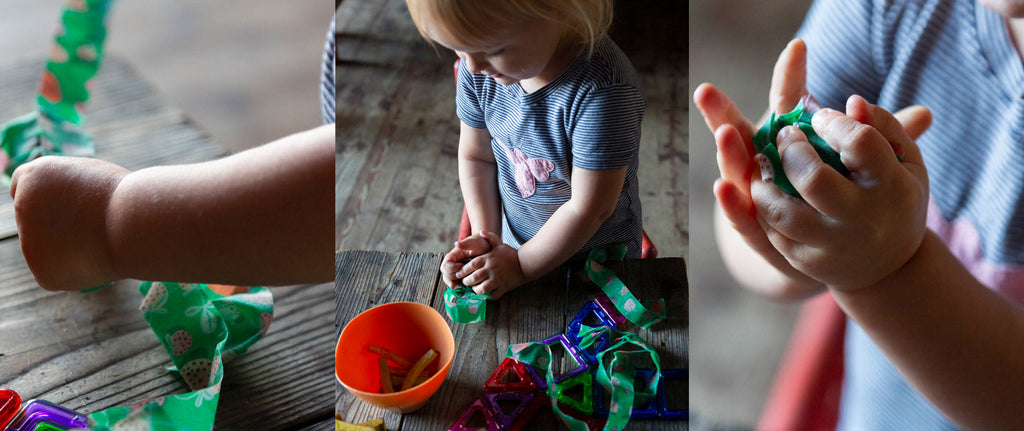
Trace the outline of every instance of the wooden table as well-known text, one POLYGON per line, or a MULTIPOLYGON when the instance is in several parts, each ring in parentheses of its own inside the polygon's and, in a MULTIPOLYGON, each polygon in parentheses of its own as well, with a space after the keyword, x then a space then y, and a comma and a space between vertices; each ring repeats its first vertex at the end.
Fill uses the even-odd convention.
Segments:
MULTIPOLYGON (((565 331, 568 324, 585 303, 600 291, 588 278, 581 265, 570 267, 564 265, 541 279, 508 293, 499 300, 488 303, 486 321, 472 324, 451 324, 443 310, 444 286, 437 271, 443 255, 430 253, 400 253, 345 251, 336 256, 336 301, 338 323, 337 336, 346 323, 361 312, 379 304, 401 301, 412 301, 430 305, 446 316, 455 336, 456 352, 449 374, 439 390, 421 410, 403 415, 391 413, 358 400, 337 384, 335 410, 346 422, 357 423, 383 417, 389 430, 430 430, 447 429, 474 399, 483 395, 483 384, 502 360, 507 346, 512 343, 538 341, 565 331)), ((609 265, 640 299, 665 298, 669 318, 650 329, 635 331, 659 352, 663 368, 688 368, 688 296, 684 261, 678 258, 647 260, 633 260, 609 265)), ((632 429, 688 429, 686 421, 636 420, 632 429)), ((529 429, 558 429, 558 421, 548 409, 542 409, 543 414, 535 418, 529 429)))
MULTIPOLYGON (((128 280, 93 293, 47 292, 37 286, 21 254, 11 200, 5 190, 0 195, 0 388, 13 388, 24 398, 41 398, 87 413, 165 395, 189 392, 182 378, 164 368, 172 363, 137 309, 141 299, 137 290, 138 282, 128 280)), ((225 375, 217 417, 217 429, 329 429, 331 422, 332 364, 330 285, 275 287, 275 319, 265 339, 253 346, 247 354, 225 364, 225 375)), ((86 127, 97 143, 97 157, 133 169, 156 165, 188 163, 212 159, 227 154, 208 135, 196 127, 181 111, 167 106, 127 63, 112 56, 106 61, 95 82, 94 97, 90 103, 86 127)), ((0 68, 0 122, 31 110, 42 61, 0 68)))

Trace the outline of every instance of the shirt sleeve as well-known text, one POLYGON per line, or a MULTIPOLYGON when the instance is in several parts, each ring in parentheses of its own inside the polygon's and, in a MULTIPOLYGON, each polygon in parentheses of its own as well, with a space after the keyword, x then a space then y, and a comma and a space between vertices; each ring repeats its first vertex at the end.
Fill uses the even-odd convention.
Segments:
POLYGON ((464 61, 459 61, 457 77, 457 84, 456 101, 457 115, 463 123, 471 127, 478 129, 485 129, 486 127, 484 114, 479 102, 478 91, 480 87, 477 78, 464 67, 464 61))
POLYGON ((592 170, 621 168, 630 165, 638 156, 642 119, 645 107, 645 99, 638 89, 630 85, 620 84, 592 91, 581 103, 577 117, 569 136, 572 147, 573 166, 592 170))
POLYGON ((877 102, 886 73, 884 45, 880 43, 884 32, 880 15, 885 7, 870 0, 818 0, 813 3, 797 36, 805 41, 807 48, 807 89, 824 106, 844 111, 846 99, 856 93, 871 102, 877 102))

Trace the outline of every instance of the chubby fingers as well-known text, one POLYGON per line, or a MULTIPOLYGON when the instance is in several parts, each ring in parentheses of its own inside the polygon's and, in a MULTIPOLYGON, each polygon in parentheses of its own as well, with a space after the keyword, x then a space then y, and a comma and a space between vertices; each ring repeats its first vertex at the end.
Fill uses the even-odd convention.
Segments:
POLYGON ((802 96, 807 93, 806 88, 806 46, 801 39, 792 39, 787 45, 780 55, 774 67, 769 95, 769 106, 774 112, 783 113, 791 111, 797 104, 802 96))
MULTIPOLYGON (((703 83, 694 91, 694 102, 701 113, 709 130, 714 134, 722 125, 729 124, 733 125, 740 134, 743 142, 750 142, 754 133, 754 127, 727 95, 710 83, 703 83)), ((753 154, 752 145, 748 153, 753 154)))
POLYGON ((897 113, 902 119, 882 108, 868 102, 860 96, 854 95, 847 100, 847 115, 860 122, 874 127, 889 143, 896 156, 902 157, 904 162, 915 164, 924 164, 919 148, 914 141, 915 137, 923 133, 931 125, 931 115, 927 108, 920 106, 911 106, 897 113))
POLYGON ((715 140, 717 149, 716 157, 721 177, 729 182, 745 186, 750 180, 750 165, 752 158, 751 149, 746 143, 737 129, 731 124, 723 124, 715 132, 715 140))
MULTIPOLYGON (((888 140, 873 126, 864 124, 853 118, 831 109, 821 109, 812 118, 812 124, 815 131, 822 139, 839 152, 842 162, 851 172, 851 178, 862 185, 869 186, 887 182, 900 169, 900 164, 888 140)), ((908 138, 906 142, 900 142, 905 152, 909 151, 908 144, 912 145, 908 138)))
POLYGON ((454 273, 455 278, 463 280, 463 284, 469 286, 477 284, 483 280, 477 280, 481 276, 476 274, 477 271, 485 266, 486 262, 485 256, 480 256, 470 260, 469 262, 465 264, 454 273))
POLYGON ((914 105, 905 108, 893 114, 903 127, 912 140, 916 140, 930 127, 932 120, 932 116, 930 110, 924 106, 914 105))
MULTIPOLYGON (((780 188, 770 182, 756 180, 751 182, 751 198, 757 213, 755 220, 759 229, 765 233, 770 241, 781 251, 791 248, 791 243, 812 244, 819 244, 830 230, 829 225, 832 219, 821 212, 803 199, 787 194, 780 188)), ((821 169, 833 169, 823 163, 821 169)), ((798 183, 794 182, 795 188, 798 183)))
POLYGON ((802 131, 794 126, 788 126, 780 130, 776 140, 784 172, 786 176, 808 205, 820 213, 830 217, 836 217, 847 212, 849 204, 845 198, 855 193, 855 184, 830 166, 823 162, 802 131))

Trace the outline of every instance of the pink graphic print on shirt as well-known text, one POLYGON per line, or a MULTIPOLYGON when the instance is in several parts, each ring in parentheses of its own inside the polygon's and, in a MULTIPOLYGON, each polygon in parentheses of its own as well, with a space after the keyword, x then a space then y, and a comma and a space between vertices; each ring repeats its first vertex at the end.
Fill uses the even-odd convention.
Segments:
POLYGON ((513 163, 515 167, 515 177, 518 188, 522 197, 527 198, 533 195, 536 190, 536 181, 546 181, 549 177, 549 173, 554 170, 554 164, 547 159, 529 158, 519 149, 511 149, 502 142, 496 139, 496 140, 505 150, 507 156, 513 163))

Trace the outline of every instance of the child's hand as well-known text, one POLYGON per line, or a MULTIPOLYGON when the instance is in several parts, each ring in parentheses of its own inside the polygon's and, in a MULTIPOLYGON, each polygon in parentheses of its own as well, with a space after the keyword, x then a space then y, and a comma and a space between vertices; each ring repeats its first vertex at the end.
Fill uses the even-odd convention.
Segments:
POLYGON ((803 199, 790 196, 771 183, 755 181, 751 185, 751 195, 758 214, 758 220, 772 244, 796 269, 834 288, 849 290, 871 285, 885 278, 901 267, 916 253, 924 237, 928 189, 927 175, 919 149, 894 115, 853 95, 847 102, 847 115, 828 109, 817 112, 811 120, 815 131, 840 153, 843 162, 851 172, 849 179, 822 162, 799 129, 790 126, 781 131, 777 140, 784 170, 803 199), (896 157, 893 149, 901 146, 906 151, 902 164, 896 157))
POLYGON ((453 287, 460 277, 454 275, 463 267, 464 263, 476 257, 491 251, 491 243, 483 236, 489 233, 481 231, 480 234, 472 235, 457 242, 452 250, 448 252, 442 261, 440 269, 442 274, 442 277, 447 286, 453 287))
MULTIPOLYGON (((758 221, 755 207, 751 197, 751 174, 756 171, 752 138, 756 131, 755 127, 725 94, 710 84, 702 84, 695 92, 695 103, 700 110, 710 130, 714 133, 717 149, 717 159, 721 177, 715 182, 714 193, 722 213, 741 240, 776 271, 781 284, 788 286, 799 286, 796 290, 813 289, 820 284, 791 266, 787 260, 772 245, 758 221)), ((806 48, 802 41, 796 40, 789 43, 778 59, 772 77, 769 108, 776 112, 789 112, 807 92, 805 87, 806 77, 806 48)), ((764 279, 750 281, 751 286, 765 284, 764 279)), ((723 244, 723 253, 728 250, 723 244)))
POLYGON ((455 278, 461 278, 464 285, 473 287, 474 292, 478 294, 489 294, 489 299, 498 299, 505 293, 523 284, 527 281, 521 270, 517 250, 503 243, 499 235, 489 232, 481 232, 481 236, 488 241, 491 251, 474 258, 455 273, 455 278))
POLYGON ((15 214, 22 251, 29 267, 40 286, 48 290, 77 290, 98 286, 120 278, 115 274, 111 260, 106 225, 106 211, 109 200, 120 181, 130 172, 116 165, 101 160, 73 157, 44 157, 19 167, 13 174, 9 192, 14 200, 15 214))

